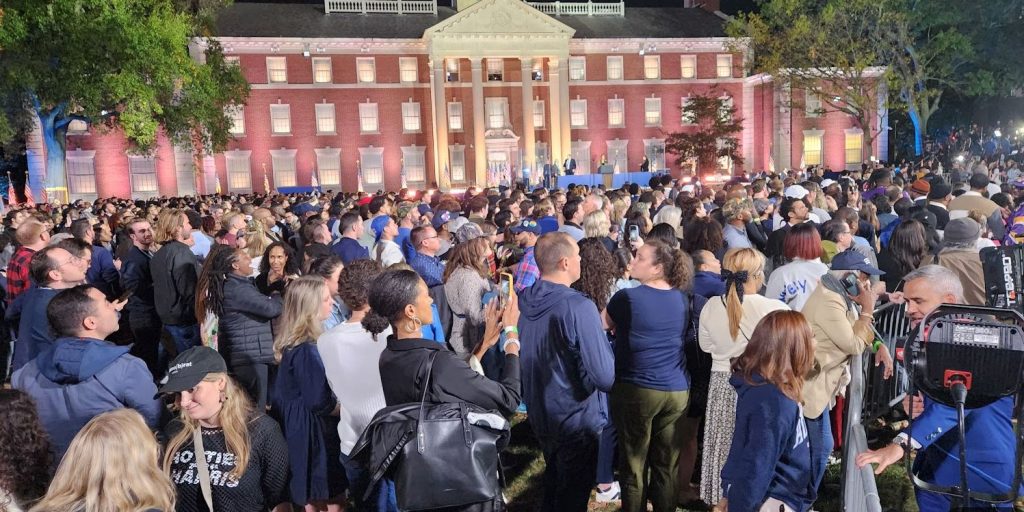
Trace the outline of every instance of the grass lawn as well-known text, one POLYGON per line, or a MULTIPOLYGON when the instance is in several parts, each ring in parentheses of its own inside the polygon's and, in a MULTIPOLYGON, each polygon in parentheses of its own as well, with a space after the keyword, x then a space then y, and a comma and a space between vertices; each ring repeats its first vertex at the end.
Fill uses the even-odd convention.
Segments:
MULTIPOLYGON (((512 438, 510 445, 503 455, 503 461, 506 467, 507 484, 505 494, 509 501, 509 512, 530 512, 539 510, 543 492, 541 479, 544 468, 543 456, 525 419, 525 415, 519 414, 513 419, 512 438)), ((914 512, 918 511, 914 498, 912 486, 906 475, 902 465, 894 465, 876 479, 883 510, 914 512)), ((814 509, 820 512, 837 512, 842 510, 840 491, 840 466, 836 465, 829 468, 819 492, 819 500, 815 505, 814 509)), ((611 512, 619 509, 618 505, 599 504, 592 500, 589 510, 601 512, 611 512)))

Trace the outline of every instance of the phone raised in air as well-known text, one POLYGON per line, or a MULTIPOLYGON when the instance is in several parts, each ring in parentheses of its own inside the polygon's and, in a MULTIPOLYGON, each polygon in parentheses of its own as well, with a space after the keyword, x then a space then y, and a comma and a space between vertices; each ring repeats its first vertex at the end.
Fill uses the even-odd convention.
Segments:
POLYGON ((500 276, 498 292, 499 306, 502 310, 506 306, 512 291, 513 282, 513 278, 512 274, 506 273, 501 273, 500 276))
POLYGON ((126 290, 112 302, 120 302, 125 301, 131 296, 135 293, 136 289, 134 287, 126 290))
POLYGON ((634 242, 638 241, 640 237, 639 228, 637 225, 634 224, 629 226, 629 241, 634 242))

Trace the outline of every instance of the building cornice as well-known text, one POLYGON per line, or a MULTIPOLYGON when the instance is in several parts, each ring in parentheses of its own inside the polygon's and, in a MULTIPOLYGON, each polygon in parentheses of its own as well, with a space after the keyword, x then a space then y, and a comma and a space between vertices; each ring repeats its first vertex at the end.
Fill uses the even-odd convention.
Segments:
POLYGON ((658 53, 669 52, 673 53, 692 52, 696 53, 709 52, 732 52, 738 49, 742 50, 747 46, 744 39, 721 37, 709 38, 619 38, 597 39, 572 39, 569 43, 570 52, 574 54, 585 53, 610 53, 615 54, 638 53, 641 49, 658 53))
MULTIPOLYGON (((311 56, 327 54, 427 54, 427 42, 422 39, 345 38, 305 38, 283 37, 215 37, 224 49, 225 54, 302 54, 308 51, 311 56)), ((208 39, 198 38, 193 42, 201 48, 208 46, 208 39)))

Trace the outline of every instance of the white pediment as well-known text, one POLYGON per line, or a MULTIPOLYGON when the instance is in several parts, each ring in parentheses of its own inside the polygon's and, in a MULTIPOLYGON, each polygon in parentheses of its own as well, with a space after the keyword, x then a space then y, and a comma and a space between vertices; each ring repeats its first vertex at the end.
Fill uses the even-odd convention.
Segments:
POLYGON ((461 38, 477 36, 490 37, 503 35, 510 36, 540 36, 570 38, 575 33, 574 29, 537 10, 520 0, 482 0, 425 31, 424 38, 428 40, 452 37, 461 38))

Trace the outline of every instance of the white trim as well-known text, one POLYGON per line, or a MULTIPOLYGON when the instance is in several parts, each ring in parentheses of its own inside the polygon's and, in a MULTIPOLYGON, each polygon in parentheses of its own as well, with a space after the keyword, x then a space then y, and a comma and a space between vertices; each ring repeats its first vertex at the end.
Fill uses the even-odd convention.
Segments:
POLYGON ((609 98, 607 101, 607 110, 608 128, 625 128, 625 103, 623 98, 609 98), (617 109, 618 121, 613 123, 613 111, 617 109))
POLYGON ((287 60, 285 56, 275 55, 265 56, 266 76, 266 80, 267 84, 284 84, 288 83, 287 60), (283 75, 283 80, 277 80, 279 81, 272 80, 272 75, 273 71, 280 71, 283 75), (283 64, 283 68, 279 69, 275 65, 272 70, 271 62, 277 63, 279 62, 283 64))
POLYGON ((425 146, 401 146, 403 162, 401 163, 406 174, 407 183, 416 183, 421 184, 426 182, 426 169, 425 146), (413 175, 409 161, 418 159, 419 164, 418 169, 418 175, 413 175))
POLYGON ((311 60, 312 79, 314 84, 329 84, 333 82, 333 64, 331 56, 313 56, 311 60), (327 65, 326 67, 327 81, 321 81, 317 79, 318 72, 317 63, 324 63, 325 61, 327 65))
POLYGON ((413 84, 419 82, 419 61, 417 57, 399 57, 399 82, 403 84, 413 84), (413 74, 413 80, 406 80, 403 75, 410 70, 413 74), (405 66, 411 62, 412 64, 412 70, 405 69, 405 66))
POLYGON ((376 74, 375 57, 356 57, 356 82, 359 84, 372 84, 376 83, 376 74), (369 80, 364 80, 360 66, 361 64, 364 65, 368 64, 369 66, 368 72, 372 75, 369 80))
POLYGON ((570 82, 587 82, 587 73, 586 58, 583 56, 573 55, 568 58, 568 73, 567 77, 570 82), (577 66, 576 72, 582 73, 577 78, 573 78, 573 68, 574 62, 577 66))
POLYGON ((277 104, 269 104, 270 120, 270 136, 290 136, 292 133, 292 126, 290 114, 290 104, 277 103, 277 104), (284 113, 283 120, 287 122, 287 130, 281 131, 276 130, 275 123, 275 109, 284 113))
POLYGON ((133 199, 143 199, 159 195, 159 184, 155 158, 151 156, 141 155, 135 155, 127 154, 130 183, 131 195, 133 199), (149 185, 151 182, 151 188, 139 189, 138 185, 149 185), (144 164, 147 168, 143 170, 136 169, 135 167, 144 164), (136 182, 140 179, 142 183, 136 182))
POLYGON ((660 55, 644 55, 642 63, 643 65, 643 76, 645 81, 656 80, 660 80, 662 75, 661 70, 661 64, 660 55), (652 60, 656 64, 653 68, 656 73, 654 76, 649 76, 648 71, 648 60, 652 60))
POLYGON ((314 105, 314 113, 315 131, 317 135, 337 135, 337 124, 335 103, 318 103, 314 105), (322 117, 325 122, 329 120, 331 130, 321 130, 321 113, 326 114, 322 117))
POLYGON ((274 179, 273 185, 275 189, 282 187, 291 187, 298 186, 297 175, 296 149, 288 149, 283 148, 275 150, 270 150, 273 180, 274 179))
POLYGON ((698 60, 696 54, 682 54, 680 57, 680 78, 683 80, 692 81, 697 79, 698 73, 698 60), (692 76, 685 76, 683 71, 686 67, 684 66, 684 61, 692 60, 692 76))
POLYGON ((341 182, 341 171, 340 148, 334 148, 329 147, 325 148, 314 148, 316 167, 316 173, 321 186, 340 186, 341 182), (332 172, 337 172, 337 179, 332 181, 325 178, 325 172, 321 165, 322 159, 334 159, 337 163, 337 167, 336 171, 328 171, 328 178, 332 172))
POLYGON ((384 148, 371 146, 367 147, 362 147, 358 149, 360 157, 360 167, 364 185, 373 185, 378 186, 378 189, 382 189, 384 185, 384 165, 383 154, 384 148), (379 158, 380 165, 379 172, 380 181, 371 181, 367 172, 367 157, 379 158))
POLYGON ((248 193, 252 191, 251 150, 233 150, 224 152, 227 183, 227 192, 243 192, 248 193), (235 173, 239 178, 243 178, 249 185, 242 187, 232 187, 232 176, 235 173), (246 164, 245 169, 240 169, 234 172, 232 171, 231 166, 232 161, 242 161, 243 159, 246 164))
POLYGON ((624 57, 621 55, 608 55, 606 58, 606 80, 610 82, 621 82, 625 79, 624 66, 624 57), (612 68, 611 63, 617 60, 618 74, 618 78, 610 78, 608 70, 612 68))

